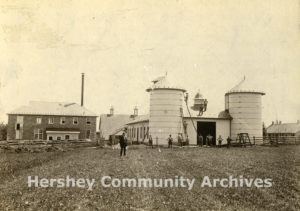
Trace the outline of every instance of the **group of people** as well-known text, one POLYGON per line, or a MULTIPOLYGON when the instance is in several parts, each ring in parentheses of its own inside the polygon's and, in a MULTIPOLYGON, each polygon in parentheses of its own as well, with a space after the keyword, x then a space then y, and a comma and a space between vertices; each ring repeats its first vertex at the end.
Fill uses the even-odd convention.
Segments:
MULTIPOLYGON (((121 137, 120 135, 120 146, 121 150, 120 151, 120 156, 126 156, 127 138, 125 137, 125 133, 123 133, 121 137)), ((182 134, 178 134, 178 137, 177 137, 179 145, 182 147, 183 146, 186 144, 188 145, 189 141, 188 135, 185 140, 183 139, 182 134)), ((209 134, 206 137, 206 145, 208 146, 212 146, 213 144, 213 136, 209 134)), ((168 148, 172 148, 173 143, 173 139, 171 134, 170 134, 167 140, 168 142, 168 148)), ((203 146, 203 137, 200 133, 198 136, 198 145, 203 146)), ((222 145, 223 139, 220 134, 217 140, 218 142, 218 146, 221 147, 222 145)), ((149 147, 150 145, 153 149, 153 140, 151 135, 149 135, 149 147)), ((231 143, 231 139, 228 135, 227 142, 227 147, 229 148, 231 143)))
MULTIPOLYGON (((189 138, 187 135, 185 140, 184 138, 183 138, 181 133, 179 133, 177 139, 178 143, 182 148, 184 145, 188 145, 189 143, 189 138)), ((167 140, 168 142, 168 148, 172 148, 173 143, 173 139, 171 134, 170 134, 167 140)))
MULTIPOLYGON (((212 137, 209 133, 206 137, 206 146, 212 146, 213 144, 213 135, 212 137)), ((203 137, 200 133, 198 136, 198 141, 199 139, 198 145, 202 146, 204 145, 203 141, 203 137)), ((223 139, 220 134, 217 140, 218 142, 218 147, 221 147, 222 145, 223 139)), ((229 148, 231 144, 231 140, 230 136, 228 136, 227 141, 227 147, 229 148)))

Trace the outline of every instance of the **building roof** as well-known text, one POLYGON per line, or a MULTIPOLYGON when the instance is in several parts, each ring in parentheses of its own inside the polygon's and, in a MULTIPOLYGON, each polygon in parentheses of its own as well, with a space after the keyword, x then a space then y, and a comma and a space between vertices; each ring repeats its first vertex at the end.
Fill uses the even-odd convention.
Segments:
POLYGON ((153 82, 152 86, 146 89, 147 92, 148 90, 148 92, 155 89, 172 89, 179 90, 185 92, 186 90, 174 83, 171 83, 168 77, 167 76, 167 75, 163 76, 157 78, 152 81, 153 82))
POLYGON ((139 116, 138 116, 133 120, 127 123, 127 125, 134 124, 135 123, 149 121, 149 115, 141 115, 139 116))
POLYGON ((223 110, 225 111, 221 111, 218 116, 218 118, 232 119, 232 117, 228 111, 229 110, 223 110))
POLYGON ((101 136, 107 140, 108 140, 110 135, 115 134, 117 130, 124 127, 127 123, 135 119, 133 115, 117 114, 113 115, 103 114, 101 116, 100 114, 100 119, 99 128, 101 136))
POLYGON ((256 89, 257 85, 255 85, 255 82, 251 82, 250 80, 246 80, 245 76, 242 81, 227 92, 226 94, 235 93, 252 93, 264 95, 266 94, 262 91, 256 89))
POLYGON ((300 123, 283 123, 281 124, 275 124, 271 125, 266 129, 267 131, 267 133, 295 133, 300 132, 300 123))
POLYGON ((98 116, 94 113, 76 103, 64 102, 53 102, 35 101, 31 101, 28 105, 20 107, 7 114, 12 114, 33 115, 50 115, 71 116, 88 116, 94 117, 98 116))

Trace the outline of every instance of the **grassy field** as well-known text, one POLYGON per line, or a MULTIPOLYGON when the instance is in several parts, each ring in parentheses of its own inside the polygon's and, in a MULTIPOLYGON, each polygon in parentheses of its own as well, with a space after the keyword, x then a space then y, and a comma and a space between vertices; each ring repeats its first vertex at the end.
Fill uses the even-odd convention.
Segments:
POLYGON ((300 146, 260 147, 256 146, 247 148, 217 148, 161 149, 161 153, 156 149, 144 148, 128 148, 128 156, 120 158, 118 150, 95 148, 81 148, 65 152, 23 153, 14 153, 0 152, 0 210, 14 210, 18 209, 39 210, 53 209, 58 210, 128 210, 210 210, 300 210, 300 155, 300 146), (106 175, 118 178, 173 178, 177 175, 196 179, 193 189, 189 191, 185 188, 105 188, 101 187, 99 180, 106 175), (28 188, 27 183, 27 177, 36 175, 42 178, 64 178, 68 175, 77 178, 95 178, 97 182, 92 191, 80 188, 28 188), (242 175, 246 178, 272 178, 274 185, 270 188, 223 188, 219 187, 211 188, 200 186, 203 177, 208 176, 212 178, 228 178, 229 174, 237 177, 242 175))

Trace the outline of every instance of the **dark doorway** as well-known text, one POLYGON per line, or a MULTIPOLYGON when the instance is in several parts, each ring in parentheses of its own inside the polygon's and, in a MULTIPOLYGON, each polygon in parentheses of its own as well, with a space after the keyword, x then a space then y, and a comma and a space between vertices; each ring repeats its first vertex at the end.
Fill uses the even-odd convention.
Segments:
MULTIPOLYGON (((213 135, 213 145, 216 145, 216 122, 199 122, 198 120, 197 125, 197 132, 199 137, 200 133, 203 137, 203 145, 206 145, 206 138, 209 133, 212 137, 213 135)), ((200 145, 199 140, 197 137, 197 145, 200 145)))

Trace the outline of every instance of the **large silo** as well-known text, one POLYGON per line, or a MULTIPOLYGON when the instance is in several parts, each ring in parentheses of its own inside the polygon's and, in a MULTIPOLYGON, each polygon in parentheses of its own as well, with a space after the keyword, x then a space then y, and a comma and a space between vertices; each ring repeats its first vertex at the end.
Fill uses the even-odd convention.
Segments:
POLYGON ((264 92, 255 90, 244 78, 240 83, 225 94, 225 109, 228 110, 232 118, 231 125, 231 136, 234 140, 239 133, 248 133, 250 138, 257 137, 263 137, 262 120, 262 96, 266 94, 264 92))
POLYGON ((183 132, 182 118, 183 114, 183 94, 185 90, 170 84, 168 81, 166 76, 153 80, 154 85, 146 90, 146 91, 150 92, 150 101, 149 124, 149 135, 151 135, 153 139, 153 143, 156 144, 157 139, 159 145, 167 145, 167 139, 171 133, 174 141, 176 141, 178 134, 183 132))

